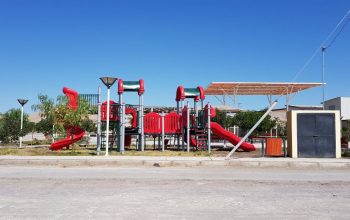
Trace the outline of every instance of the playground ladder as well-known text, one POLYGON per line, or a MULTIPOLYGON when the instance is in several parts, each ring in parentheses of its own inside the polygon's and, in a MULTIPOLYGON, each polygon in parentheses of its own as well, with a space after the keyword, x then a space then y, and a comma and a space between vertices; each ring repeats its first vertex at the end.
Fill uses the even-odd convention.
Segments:
POLYGON ((196 136, 197 146, 197 150, 206 150, 207 148, 207 134, 205 130, 196 130, 196 136))
MULTIPOLYGON (((109 148, 112 148, 114 145, 116 138, 116 133, 115 131, 111 131, 109 135, 109 148)), ((102 134, 101 137, 101 146, 104 147, 105 147, 106 141, 106 139, 105 134, 102 134)))

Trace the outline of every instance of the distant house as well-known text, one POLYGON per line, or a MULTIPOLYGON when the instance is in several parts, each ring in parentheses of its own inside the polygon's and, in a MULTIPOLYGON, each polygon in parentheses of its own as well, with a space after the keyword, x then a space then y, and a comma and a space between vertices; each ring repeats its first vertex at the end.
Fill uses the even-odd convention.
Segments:
POLYGON ((325 106, 325 110, 339 110, 341 115, 341 120, 350 120, 350 97, 338 97, 325 101, 324 106, 325 106))
MULTIPOLYGON (((273 118, 276 118, 283 122, 287 122, 287 108, 281 108, 279 109, 274 109, 270 112, 270 116, 273 118)), ((289 111, 294 110, 321 110, 323 109, 322 106, 318 106, 304 105, 289 105, 288 108, 289 111)))
MULTIPOLYGON (((269 114, 272 118, 276 118, 281 121, 283 122, 287 122, 287 108, 285 107, 286 108, 273 109, 269 114)), ((288 108, 289 112, 291 110, 321 110, 324 108, 321 106, 301 105, 289 105, 288 108)), ((244 109, 238 109, 228 106, 217 106, 216 108, 221 111, 225 112, 230 116, 234 116, 237 112, 244 111, 248 111, 244 109)))
POLYGON ((41 121, 41 117, 39 112, 33 112, 33 113, 29 115, 29 120, 30 122, 39 123, 37 122, 41 121))

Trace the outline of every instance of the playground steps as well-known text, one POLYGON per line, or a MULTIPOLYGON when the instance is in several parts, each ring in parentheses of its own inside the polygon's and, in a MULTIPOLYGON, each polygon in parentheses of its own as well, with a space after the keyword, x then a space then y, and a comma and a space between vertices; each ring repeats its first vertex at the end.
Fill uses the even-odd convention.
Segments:
POLYGON ((206 150, 207 148, 207 135, 205 130, 196 130, 196 134, 197 146, 197 150, 206 150))
MULTIPOLYGON (((108 140, 109 138, 109 148, 113 147, 115 143, 116 139, 116 133, 114 132, 110 132, 109 135, 108 140)), ((102 134, 101 137, 101 146, 104 147, 106 146, 106 139, 105 134, 102 134)))

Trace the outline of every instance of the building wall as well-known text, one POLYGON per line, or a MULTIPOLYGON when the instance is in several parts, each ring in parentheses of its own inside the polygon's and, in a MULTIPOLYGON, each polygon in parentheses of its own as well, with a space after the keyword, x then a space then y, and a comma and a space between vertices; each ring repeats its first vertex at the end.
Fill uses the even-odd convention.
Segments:
POLYGON ((341 97, 341 114, 342 120, 350 120, 350 97, 341 97))
POLYGON ((281 110, 272 111, 268 114, 270 115, 272 119, 276 118, 283 122, 287 122, 287 113, 285 109, 281 110))
POLYGON ((341 99, 342 98, 338 97, 330 100, 325 101, 325 110, 341 110, 341 99))
POLYGON ((325 101, 325 110, 339 110, 341 115, 341 120, 350 120, 350 97, 338 97, 333 99, 325 101))

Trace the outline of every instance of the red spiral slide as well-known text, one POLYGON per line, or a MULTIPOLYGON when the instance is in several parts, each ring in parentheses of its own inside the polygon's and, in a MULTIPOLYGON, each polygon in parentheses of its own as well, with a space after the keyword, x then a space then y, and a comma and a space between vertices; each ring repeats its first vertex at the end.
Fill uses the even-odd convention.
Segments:
MULTIPOLYGON (((82 139, 85 134, 85 131, 81 129, 82 128, 75 126, 71 126, 73 127, 69 127, 65 130, 67 131, 67 135, 65 139, 57 141, 57 142, 51 144, 51 150, 59 150, 72 144, 82 139)), ((68 102, 67 107, 71 108, 72 110, 76 110, 78 106, 78 93, 75 91, 66 87, 63 88, 63 92, 68 98, 68 102)))
MULTIPOLYGON (((241 139, 232 133, 226 130, 219 124, 215 122, 211 122, 211 129, 213 133, 219 137, 228 141, 232 144, 235 145, 237 145, 241 139)), ((245 142, 243 142, 239 148, 245 151, 255 151, 255 146, 252 144, 245 142)))

